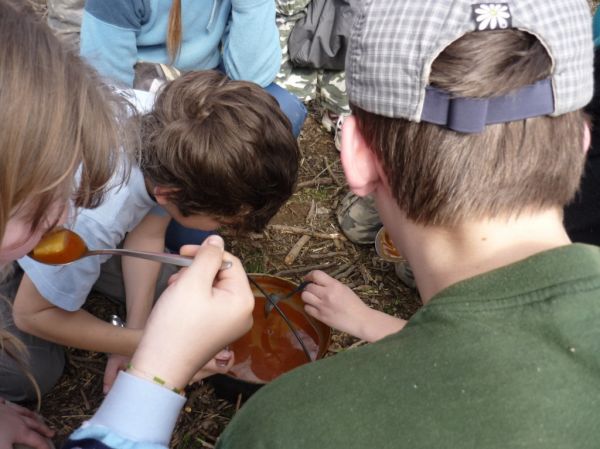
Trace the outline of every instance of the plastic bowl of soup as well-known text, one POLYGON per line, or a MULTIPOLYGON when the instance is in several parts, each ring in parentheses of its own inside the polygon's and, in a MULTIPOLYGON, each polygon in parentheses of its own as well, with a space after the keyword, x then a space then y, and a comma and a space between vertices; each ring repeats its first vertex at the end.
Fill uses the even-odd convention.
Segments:
POLYGON ((396 262, 404 260, 399 252, 394 245, 389 235, 383 226, 378 232, 375 239, 375 247, 377 255, 388 262, 396 262))
MULTIPOLYGON (((262 292, 251 283, 252 290, 255 297, 255 307, 253 313, 254 322, 251 330, 229 346, 235 355, 235 364, 227 374, 212 376, 210 380, 219 396, 235 402, 240 394, 245 399, 262 386, 288 371, 321 358, 325 355, 330 342, 331 330, 328 326, 306 314, 300 291, 288 298, 276 303, 294 327, 298 336, 302 341, 310 356, 310 361, 298 340, 285 321, 275 309, 265 316, 265 304, 267 300, 262 292)), ((250 274, 254 280, 267 294, 283 297, 296 288, 297 284, 282 278, 261 274, 250 274)))

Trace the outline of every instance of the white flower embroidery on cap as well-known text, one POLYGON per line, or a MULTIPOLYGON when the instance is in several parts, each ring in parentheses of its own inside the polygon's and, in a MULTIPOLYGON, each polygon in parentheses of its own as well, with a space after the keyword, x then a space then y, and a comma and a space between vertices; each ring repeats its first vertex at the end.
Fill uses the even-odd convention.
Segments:
POLYGON ((505 29, 511 26, 510 24, 511 14, 507 3, 482 3, 474 5, 473 9, 474 13, 474 17, 477 24, 477 29, 480 31, 486 30, 505 29))

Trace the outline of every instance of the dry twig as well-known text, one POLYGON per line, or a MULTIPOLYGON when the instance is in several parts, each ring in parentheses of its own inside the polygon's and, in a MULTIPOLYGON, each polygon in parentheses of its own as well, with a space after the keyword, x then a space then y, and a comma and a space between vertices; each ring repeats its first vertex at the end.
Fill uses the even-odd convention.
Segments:
POLYGON ((294 262, 300 253, 303 247, 307 244, 311 237, 308 235, 303 235, 296 243, 289 252, 284 259, 284 263, 290 267, 294 262))
POLYGON ((324 177, 326 178, 321 178, 317 177, 310 180, 302 182, 301 182, 297 184, 297 188, 298 190, 304 188, 316 186, 326 186, 334 184, 334 180, 330 178, 324 177))
POLYGON ((330 262, 321 264, 304 266, 303 266, 277 272, 275 275, 280 276, 302 273, 308 272, 314 270, 320 270, 332 267, 334 264, 330 262))
POLYGON ((342 234, 338 233, 332 233, 328 234, 322 232, 314 231, 304 228, 295 226, 281 225, 274 224, 268 226, 268 229, 277 231, 282 232, 299 234, 306 235, 317 238, 326 239, 339 240, 337 239, 345 240, 345 238, 342 234))

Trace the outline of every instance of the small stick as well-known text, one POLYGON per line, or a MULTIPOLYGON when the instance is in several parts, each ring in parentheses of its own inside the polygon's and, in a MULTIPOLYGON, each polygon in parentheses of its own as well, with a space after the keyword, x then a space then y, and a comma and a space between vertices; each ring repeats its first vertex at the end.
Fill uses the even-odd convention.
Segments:
POLYGON ((351 265, 351 263, 347 263, 342 265, 341 265, 335 270, 328 274, 332 277, 335 278, 341 273, 348 269, 351 265))
POLYGON ((371 279, 370 278, 368 271, 364 265, 365 264, 360 264, 359 266, 359 270, 363 278, 364 284, 368 285, 369 284, 371 279))
POLYGON ((80 390, 80 392, 82 396, 85 406, 85 410, 88 411, 90 410, 90 405, 88 400, 83 390, 80 390))
POLYGON ((354 343, 347 347, 347 349, 352 349, 358 347, 359 347, 368 343, 368 341, 364 340, 358 340, 358 341, 354 343))
POLYGON ((307 229, 299 227, 294 226, 282 225, 273 224, 268 226, 268 229, 283 232, 299 234, 306 235, 313 237, 324 239, 339 240, 337 239, 345 240, 345 238, 342 234, 338 233, 331 233, 329 234, 321 232, 314 231, 307 229))
POLYGON ((291 269, 279 271, 274 275, 281 276, 302 273, 314 270, 320 270, 324 269, 329 268, 334 264, 330 262, 326 263, 308 266, 304 266, 291 269))
POLYGON ((331 166, 328 162, 328 158, 324 157, 324 161, 326 166, 326 169, 329 174, 335 183, 338 187, 343 187, 344 185, 335 175, 332 170, 331 166))
POLYGON ((336 276, 332 276, 339 280, 339 279, 346 278, 355 271, 356 267, 352 266, 351 265, 348 269, 340 273, 336 276))
POLYGON ((311 237, 308 235, 303 235, 296 243, 289 252, 284 259, 284 263, 289 266, 292 265, 300 253, 303 247, 307 244, 311 237))
POLYGON ((334 184, 334 180, 330 178, 324 177, 326 178, 320 178, 318 177, 311 180, 306 181, 298 183, 297 186, 297 190, 303 189, 304 188, 322 185, 322 186, 326 186, 334 184))
POLYGON ((340 256, 347 256, 350 254, 346 251, 333 251, 335 252, 330 252, 323 254, 310 254, 306 257, 313 259, 320 259, 333 257, 340 256))
POLYGON ((329 249, 334 245, 333 241, 329 242, 327 242, 318 247, 314 248, 316 247, 311 248, 311 252, 316 253, 320 252, 321 251, 329 249))
POLYGON ((238 393, 236 404, 235 411, 238 412, 241 406, 242 396, 241 392, 239 395, 238 393))
POLYGON ((316 216, 317 208, 316 203, 313 198, 313 200, 311 200, 311 205, 309 211, 305 220, 308 224, 314 220, 316 216))

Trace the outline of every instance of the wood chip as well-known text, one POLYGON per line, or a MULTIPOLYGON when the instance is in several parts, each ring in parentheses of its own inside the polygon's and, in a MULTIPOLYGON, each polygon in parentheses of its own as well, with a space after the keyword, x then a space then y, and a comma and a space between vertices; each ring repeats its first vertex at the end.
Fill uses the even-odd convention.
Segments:
POLYGON ((332 233, 328 234, 323 232, 313 231, 305 228, 293 226, 281 225, 274 224, 268 226, 268 229, 276 231, 283 232, 299 234, 304 235, 308 235, 312 237, 324 239, 340 240, 345 240, 345 238, 342 234, 338 233, 332 233))
POLYGON ((339 280, 339 279, 348 278, 356 269, 356 267, 352 265, 353 266, 348 267, 345 271, 339 273, 335 276, 331 276, 339 280))
POLYGON ((349 256, 349 253, 346 251, 333 251, 335 252, 323 253, 324 254, 318 253, 310 254, 306 257, 313 259, 324 259, 333 257, 344 256, 349 256))
POLYGON ((299 190, 305 188, 319 186, 327 186, 335 184, 335 182, 332 178, 326 177, 322 178, 318 177, 311 180, 306 181, 298 183, 297 186, 297 190, 299 190))
POLYGON ((338 179, 336 175, 334 174, 332 169, 330 164, 329 164, 328 160, 325 156, 324 158, 324 162, 326 166, 326 169, 330 176, 338 187, 345 187, 345 183, 338 179))
POLYGON ((331 277, 335 278, 341 273, 348 269, 350 266, 351 268, 351 263, 348 263, 341 265, 329 274, 331 277))
POLYGON ((311 201, 311 205, 305 221, 306 221, 307 224, 311 224, 312 222, 315 218, 317 214, 317 205, 314 199, 312 200, 311 201))
POLYGON ((285 257, 284 259, 284 263, 289 266, 293 264, 300 253, 303 247, 307 244, 310 239, 310 235, 303 235, 296 243, 285 257))
POLYGON ((334 264, 330 262, 320 264, 297 267, 292 269, 284 270, 275 273, 276 276, 282 276, 286 275, 302 273, 306 273, 313 270, 322 270, 334 266, 334 264))

